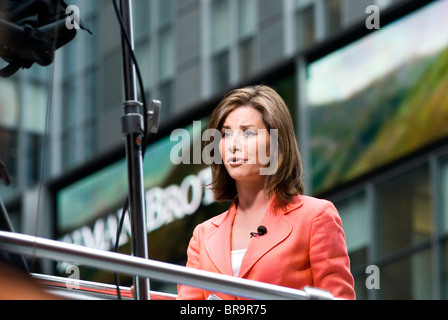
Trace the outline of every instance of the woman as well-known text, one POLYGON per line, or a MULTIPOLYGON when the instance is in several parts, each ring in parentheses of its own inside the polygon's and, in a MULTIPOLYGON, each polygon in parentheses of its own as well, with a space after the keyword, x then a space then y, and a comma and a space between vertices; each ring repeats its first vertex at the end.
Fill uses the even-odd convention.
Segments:
MULTIPOLYGON (((328 290, 337 298, 355 299, 354 282, 350 270, 344 234, 338 212, 332 203, 303 195, 302 165, 291 117, 283 99, 272 89, 266 86, 254 86, 231 91, 221 102, 212 115, 208 128, 220 130, 219 150, 222 160, 212 164, 212 188, 216 201, 234 201, 229 210, 197 226, 194 231, 187 252, 188 258, 187 267, 195 268, 298 289, 310 286, 328 290), (262 150, 272 162, 267 164, 260 155, 262 150), (264 171, 269 167, 268 174, 264 171)), ((233 299, 237 297, 187 286, 179 285, 177 299, 206 299, 214 295, 222 299, 233 299)))

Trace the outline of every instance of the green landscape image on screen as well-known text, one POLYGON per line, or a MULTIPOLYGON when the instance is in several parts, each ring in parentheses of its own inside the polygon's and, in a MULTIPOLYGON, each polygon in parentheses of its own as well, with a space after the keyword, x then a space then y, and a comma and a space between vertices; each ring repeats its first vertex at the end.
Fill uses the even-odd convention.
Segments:
POLYGON ((402 157, 427 145, 448 136, 448 33, 441 30, 448 30, 448 2, 442 1, 430 5, 320 59, 309 64, 307 78, 307 110, 311 145, 312 187, 315 193, 323 192, 340 184, 349 181, 402 157))

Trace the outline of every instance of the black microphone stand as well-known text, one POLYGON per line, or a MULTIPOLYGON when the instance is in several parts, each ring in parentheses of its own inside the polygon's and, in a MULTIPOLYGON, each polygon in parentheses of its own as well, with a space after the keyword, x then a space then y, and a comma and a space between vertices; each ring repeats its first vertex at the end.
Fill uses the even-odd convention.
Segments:
MULTIPOLYGON (((124 73, 125 101, 123 105, 122 129, 126 142, 126 152, 128 171, 129 195, 129 207, 131 224, 132 242, 132 255, 137 257, 148 258, 147 230, 146 229, 146 214, 144 193, 143 172, 143 160, 142 145, 145 138, 144 133, 145 120, 142 114, 142 104, 138 100, 136 86, 136 72, 131 53, 134 45, 133 36, 132 0, 121 0, 121 5, 123 22, 132 48, 130 48, 125 35, 122 31, 123 69, 124 73)), ((135 300, 150 300, 149 287, 149 279, 134 276, 135 300)))

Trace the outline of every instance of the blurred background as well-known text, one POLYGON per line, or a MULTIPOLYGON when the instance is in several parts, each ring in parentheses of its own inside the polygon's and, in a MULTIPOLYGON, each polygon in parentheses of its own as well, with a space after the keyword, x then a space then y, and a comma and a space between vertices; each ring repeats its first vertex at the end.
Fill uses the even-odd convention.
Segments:
MULTIPOLYGON (((304 163, 307 194, 332 200, 340 212, 346 236, 358 299, 444 299, 448 298, 448 82, 448 1, 393 0, 134 0, 133 4, 135 48, 147 100, 162 100, 159 133, 152 137, 144 162, 149 258, 184 266, 188 242, 196 224, 228 209, 229 203, 215 204, 209 190, 201 186, 210 182, 210 170, 205 164, 192 164, 194 141, 199 142, 211 112, 225 93, 232 88, 261 83, 272 86, 282 95, 292 114, 304 163), (180 143, 186 143, 191 152, 179 166, 170 161, 170 150, 180 143), (380 269, 379 289, 368 289, 366 268, 372 264, 380 269), (368 29, 365 21, 374 13, 365 10, 371 5, 380 10, 380 29, 368 29), (171 132, 179 128, 186 129, 190 139, 183 141, 170 139, 171 132)), ((124 97, 120 29, 110 0, 72 0, 66 3, 80 7, 80 15, 94 33, 79 32, 74 40, 57 52, 54 63, 49 67, 34 66, 11 77, 0 79, 0 158, 11 172, 12 186, 0 185, 0 195, 18 232, 112 251, 118 222, 127 192, 127 171, 121 125, 124 97)), ((32 260, 32 271, 65 276, 66 264, 32 260)), ((80 279, 113 283, 113 275, 102 271, 82 268, 80 279)), ((120 240, 120 252, 130 253, 129 224, 127 219, 120 240)), ((176 287, 171 284, 151 282, 151 289, 176 293, 176 287)), ((123 276, 121 284, 130 284, 131 280, 123 276)))

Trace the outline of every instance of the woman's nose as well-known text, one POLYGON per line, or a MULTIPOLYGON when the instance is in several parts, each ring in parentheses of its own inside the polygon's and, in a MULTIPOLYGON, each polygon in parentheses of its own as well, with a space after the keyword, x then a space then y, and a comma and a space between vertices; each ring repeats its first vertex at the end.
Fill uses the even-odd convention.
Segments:
POLYGON ((241 135, 236 132, 232 135, 232 137, 230 143, 230 151, 234 153, 234 152, 241 151, 241 142, 242 144, 241 137, 242 139, 241 135))

